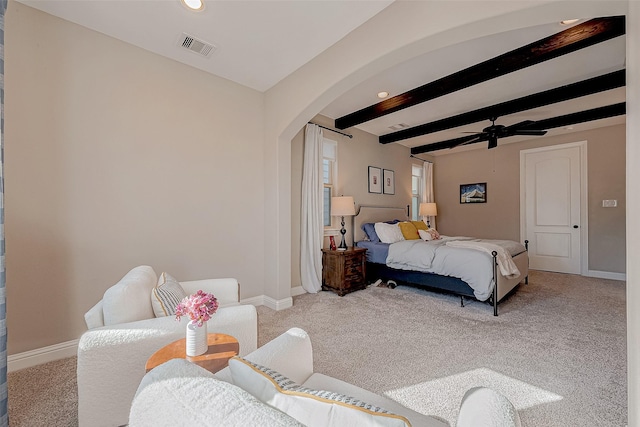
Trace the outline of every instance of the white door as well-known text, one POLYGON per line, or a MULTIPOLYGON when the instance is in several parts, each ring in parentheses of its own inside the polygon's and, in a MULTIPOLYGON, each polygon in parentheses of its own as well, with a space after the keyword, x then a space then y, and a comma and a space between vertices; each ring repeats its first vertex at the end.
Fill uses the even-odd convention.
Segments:
POLYGON ((523 212, 524 236, 529 242, 530 269, 577 274, 581 274, 581 196, 582 192, 581 173, 581 146, 573 144, 567 148, 550 147, 540 150, 523 151, 522 171, 524 182, 523 212))

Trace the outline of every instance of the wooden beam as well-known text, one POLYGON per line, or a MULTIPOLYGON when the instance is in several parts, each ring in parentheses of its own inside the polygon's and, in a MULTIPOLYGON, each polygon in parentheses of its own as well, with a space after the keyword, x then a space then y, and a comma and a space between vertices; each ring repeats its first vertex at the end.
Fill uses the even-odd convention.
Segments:
POLYGON ((457 127, 490 119, 492 117, 499 117, 555 103, 625 86, 625 69, 611 73, 523 97, 457 115, 385 135, 379 136, 379 142, 385 144, 457 127))
POLYGON ((495 78, 581 49, 625 34, 625 16, 614 16, 593 19, 527 45, 462 70, 355 112, 336 119, 335 126, 339 129, 345 129, 383 116, 495 78))
MULTIPOLYGON (((626 114, 626 106, 625 102, 606 106, 569 114, 547 119, 536 121, 521 129, 544 130, 576 124, 626 114)), ((434 143, 412 148, 411 153, 412 155, 444 149, 455 148, 463 143, 468 144, 472 144, 487 141, 487 136, 481 136, 475 141, 473 140, 477 135, 471 135, 434 143)))

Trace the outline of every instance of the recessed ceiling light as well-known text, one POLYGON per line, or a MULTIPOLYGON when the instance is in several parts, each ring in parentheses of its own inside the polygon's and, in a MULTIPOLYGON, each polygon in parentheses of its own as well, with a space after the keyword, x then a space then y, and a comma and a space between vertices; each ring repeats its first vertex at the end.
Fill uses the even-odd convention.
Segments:
POLYGON ((567 19, 569 20, 564 20, 560 21, 560 24, 565 25, 569 25, 575 23, 579 21, 579 19, 567 19))
POLYGON ((389 93, 385 91, 382 91, 377 94, 378 98, 383 99, 389 96, 389 93))
POLYGON ((189 9, 199 11, 204 9, 204 4, 202 0, 181 0, 184 5, 189 9))

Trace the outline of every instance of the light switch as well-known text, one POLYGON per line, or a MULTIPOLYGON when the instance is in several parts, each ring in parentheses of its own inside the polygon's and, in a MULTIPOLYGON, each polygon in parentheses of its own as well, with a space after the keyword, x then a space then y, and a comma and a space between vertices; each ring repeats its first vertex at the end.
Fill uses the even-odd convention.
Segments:
POLYGON ((617 200, 603 200, 602 202, 602 206, 605 207, 617 207, 617 200))

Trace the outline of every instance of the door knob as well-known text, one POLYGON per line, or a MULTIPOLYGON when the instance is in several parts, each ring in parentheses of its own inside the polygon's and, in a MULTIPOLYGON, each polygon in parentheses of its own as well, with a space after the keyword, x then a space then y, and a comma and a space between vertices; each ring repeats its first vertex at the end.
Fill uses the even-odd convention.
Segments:
POLYGON ((575 229, 579 228, 579 226, 577 225, 573 225, 574 230, 575 229))

